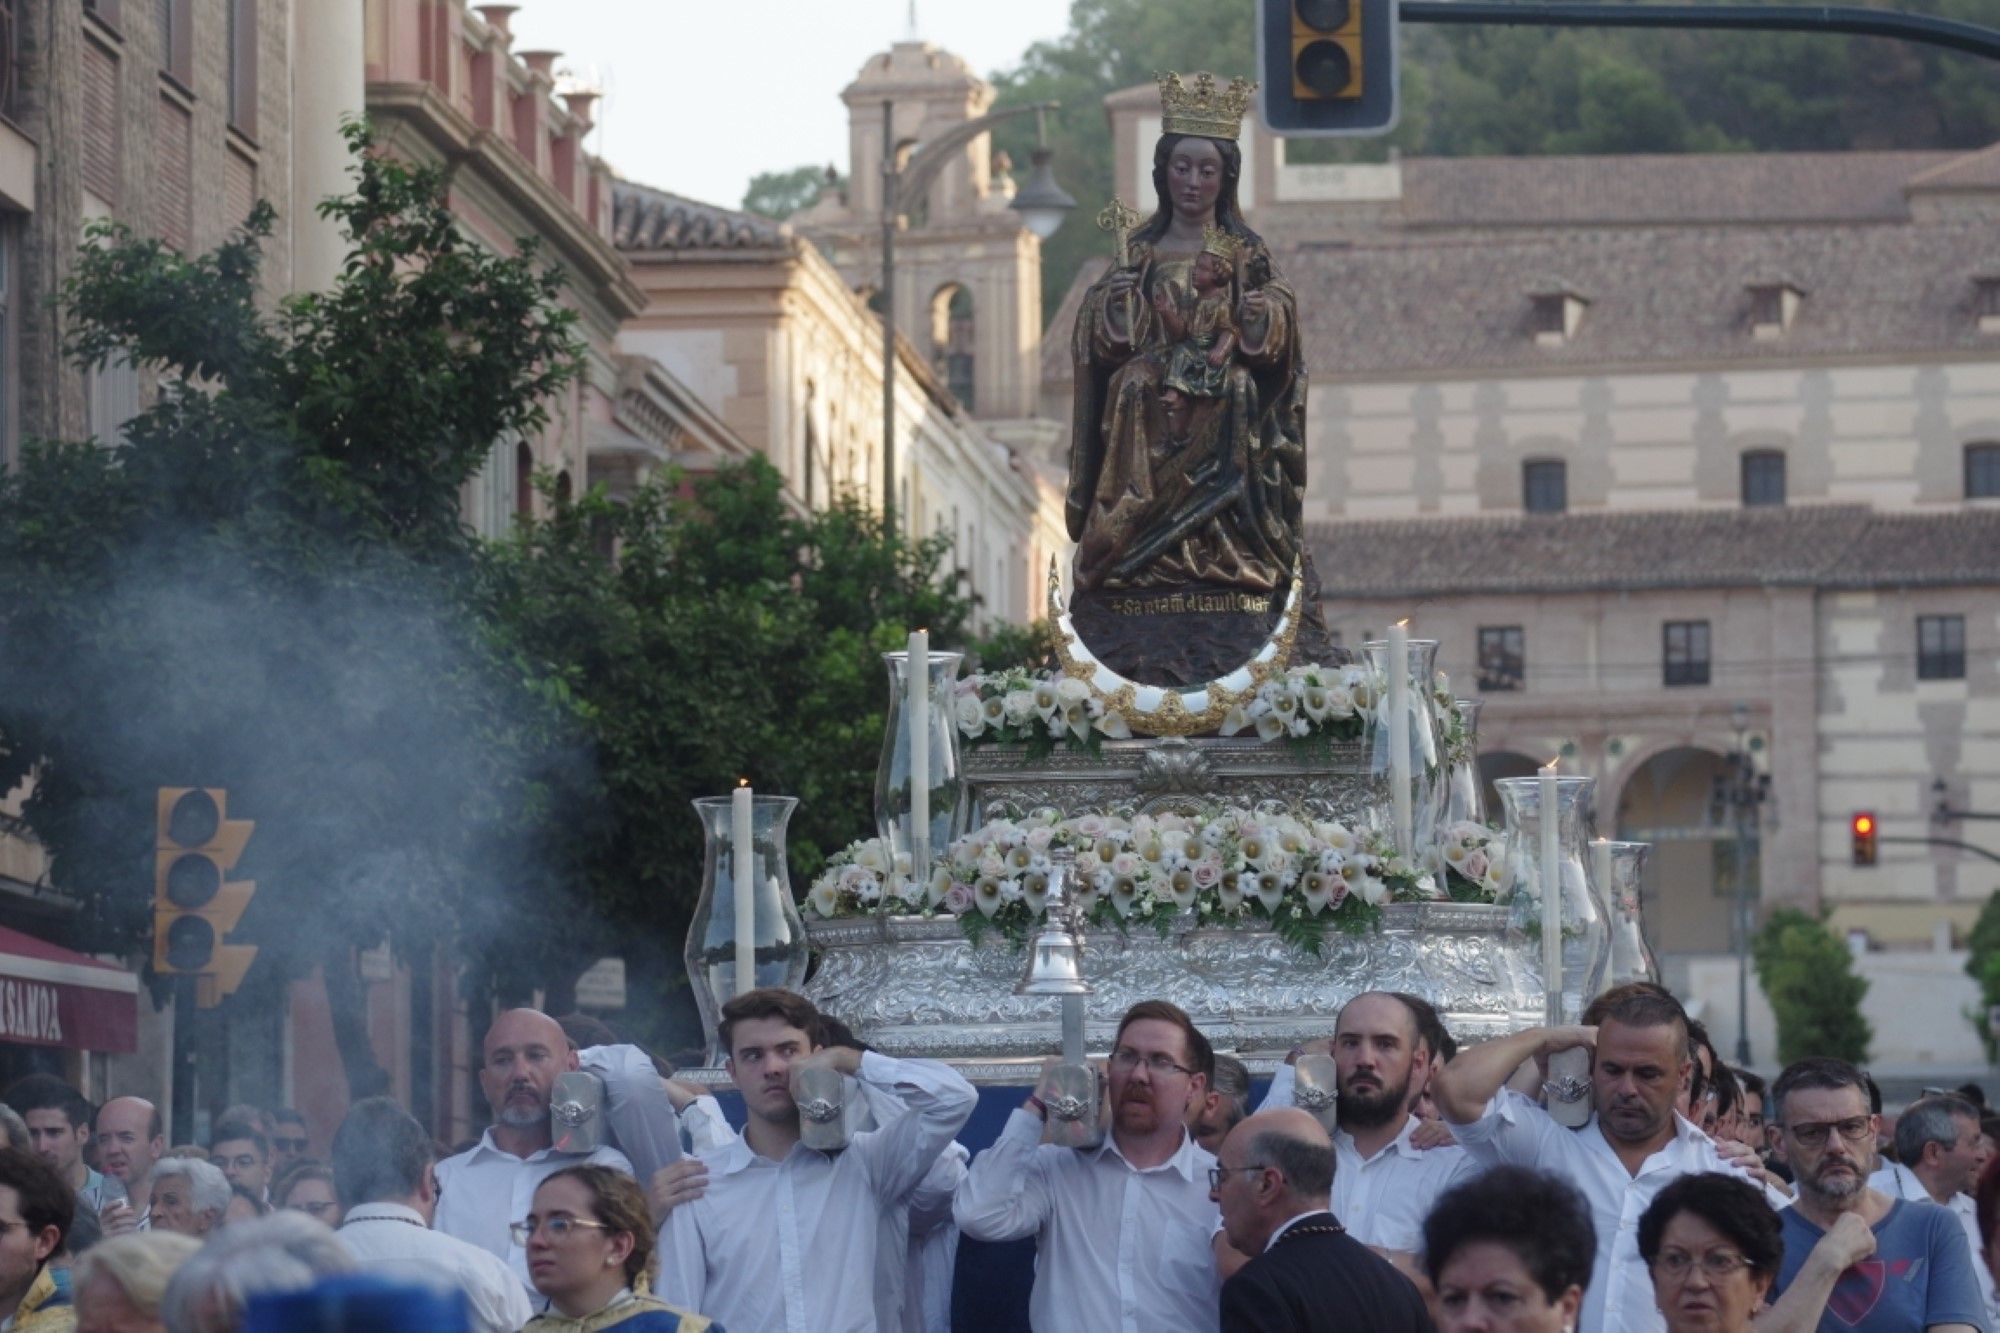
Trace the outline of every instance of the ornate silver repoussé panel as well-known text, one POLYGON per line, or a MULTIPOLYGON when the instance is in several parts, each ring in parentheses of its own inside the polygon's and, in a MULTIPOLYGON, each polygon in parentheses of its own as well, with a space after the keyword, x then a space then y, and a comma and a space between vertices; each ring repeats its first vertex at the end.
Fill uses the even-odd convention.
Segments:
MULTIPOLYGON (((1537 1001, 1515 999, 1521 976, 1505 948, 1506 907, 1430 902, 1388 904, 1380 930, 1356 936, 1330 931, 1317 958, 1257 925, 1200 929, 1187 917, 1163 938, 1147 925, 1127 935, 1094 930, 1086 940, 1084 973, 1096 990, 1087 1000, 1087 1042, 1094 1051, 1108 1050, 1122 1011, 1142 999, 1165 998, 1183 1007, 1220 1049, 1265 1054, 1329 1035, 1331 1020, 1345 1000, 1367 989, 1402 990, 1430 999, 1460 1040, 1476 1041, 1513 1029, 1517 1015, 1537 1001)), ((893 917, 808 924, 817 967, 804 988, 809 997, 885 1053, 1007 1062, 1058 1053, 1059 1000, 1013 995, 1024 959, 995 934, 974 949, 952 918, 893 917)), ((1197 738, 1106 743, 1102 757, 1062 751, 1034 763, 999 747, 970 751, 965 765, 976 823, 1052 807, 1066 815, 1155 813, 1266 805, 1316 817, 1356 822, 1370 802, 1365 760, 1358 746, 1337 746, 1323 759, 1257 740, 1197 738)), ((990 1076, 1009 1076, 1002 1064, 990 1076)))

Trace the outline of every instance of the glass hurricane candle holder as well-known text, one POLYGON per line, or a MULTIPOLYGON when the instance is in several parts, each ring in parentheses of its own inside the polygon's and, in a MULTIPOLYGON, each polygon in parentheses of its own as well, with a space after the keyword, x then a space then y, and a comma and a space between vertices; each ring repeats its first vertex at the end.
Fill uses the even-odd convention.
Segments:
POLYGON ((1608 986, 1634 981, 1658 982, 1658 963, 1646 939, 1642 921, 1641 894, 1644 867, 1652 849, 1651 843, 1610 841, 1610 883, 1603 888, 1611 922, 1611 948, 1605 981, 1608 986))
POLYGON ((1585 811, 1589 808, 1594 779, 1556 776, 1550 784, 1538 776, 1500 779, 1496 784, 1504 814, 1507 861, 1513 877, 1505 945, 1517 972, 1517 1020, 1524 1025, 1577 1023, 1587 1005, 1601 991, 1610 949, 1610 931, 1606 912, 1591 883, 1585 861, 1585 811), (1553 891, 1559 906, 1559 975, 1554 987, 1546 983, 1544 894, 1553 891), (1552 812, 1544 808, 1544 792, 1554 788, 1554 865, 1548 865, 1543 825, 1552 812))
POLYGON ((1461 739, 1459 745, 1447 755, 1444 807, 1441 822, 1445 827, 1460 823, 1486 824, 1488 816, 1478 760, 1478 719, 1484 701, 1476 699, 1454 699, 1452 708, 1459 725, 1461 739))
MULTIPOLYGON (((876 829, 897 873, 908 873, 921 883, 928 882, 931 860, 966 831, 968 810, 954 710, 956 682, 963 654, 933 651, 929 655, 928 723, 913 728, 908 685, 909 654, 904 650, 882 654, 889 678, 889 704, 875 790, 876 829), (926 817, 921 826, 913 816, 912 747, 920 742, 928 749, 926 817)), ((895 894, 884 894, 885 903, 897 899, 895 894)))
POLYGON ((1388 641, 1370 641, 1363 646, 1379 695, 1373 700, 1365 743, 1369 756, 1371 790, 1376 794, 1366 813, 1367 827, 1386 836, 1412 867, 1422 867, 1437 841, 1445 789, 1446 770, 1431 692, 1438 643, 1434 640, 1408 639, 1405 662, 1392 664, 1388 641), (1400 670, 1404 684, 1399 696, 1392 673, 1400 670))
POLYGON ((701 797, 693 802, 705 833, 703 880, 685 946, 685 963, 705 1035, 711 1045, 710 1062, 720 1063, 714 1044, 721 1006, 743 990, 766 986, 796 990, 804 983, 808 958, 804 927, 792 896, 786 857, 786 825, 798 803, 796 798, 758 795, 752 801, 750 846, 753 935, 751 975, 739 986, 737 939, 737 858, 731 796, 701 797))

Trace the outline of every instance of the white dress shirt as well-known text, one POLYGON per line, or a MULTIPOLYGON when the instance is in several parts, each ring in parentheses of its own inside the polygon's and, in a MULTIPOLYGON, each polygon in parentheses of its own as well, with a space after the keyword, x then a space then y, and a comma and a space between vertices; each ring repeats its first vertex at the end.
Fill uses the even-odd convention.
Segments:
MULTIPOLYGON (((884 1209, 881 1214, 875 1281, 878 1326, 887 1333, 950 1333, 950 1295, 958 1233, 951 1213, 957 1186, 965 1176, 970 1153, 956 1141, 948 1143, 902 1209, 884 1209)), ((869 1129, 889 1121, 906 1109, 891 1091, 862 1083, 869 1129)))
POLYGON ((993 1242, 1037 1236, 1036 1276, 1030 1304, 1031 1325, 1042 1333, 1087 1329, 1097 1333, 1141 1333, 1215 1327, 1219 1320, 1219 1283, 1210 1241, 1221 1220, 1209 1193, 1208 1171, 1217 1160, 1184 1132, 1180 1149, 1160 1167, 1136 1169, 1117 1148, 1114 1133, 1099 1149, 1085 1151, 1040 1143, 1044 1122, 1027 1109, 1017 1109, 993 1145, 974 1159, 954 1205, 957 1223, 966 1235, 993 1242))
POLYGON ((1629 1173, 1606 1139, 1595 1114, 1579 1131, 1564 1129, 1530 1098, 1504 1088, 1475 1123, 1453 1127, 1459 1142, 1475 1160, 1487 1166, 1502 1163, 1538 1168, 1565 1178, 1583 1194, 1591 1208, 1597 1240, 1597 1252, 1578 1327, 1604 1333, 1657 1333, 1667 1326, 1655 1303, 1651 1277, 1637 1249, 1638 1222, 1661 1188, 1686 1174, 1716 1172, 1748 1178, 1719 1154, 1713 1143, 1693 1124, 1676 1114, 1674 1137, 1645 1160, 1636 1174, 1629 1173))
MULTIPOLYGON (((1945 1206, 1955 1216, 1966 1235, 1981 1294, 1995 1327, 2000 1329, 2000 1299, 1996 1299, 1993 1276, 1987 1263, 1978 1223, 1976 1202, 1960 1191, 1945 1206)), ((1936 1202, 1921 1181, 1905 1164, 1889 1163, 1868 1179, 1869 1186, 1893 1198, 1924 1202, 1936 1202)))
POLYGON ((908 1110, 879 1129, 858 1135, 837 1155, 795 1145, 781 1162, 761 1157, 739 1133, 718 1152, 702 1155, 710 1170, 705 1196, 675 1208, 662 1231, 658 1295, 674 1304, 699 1311, 729 1328, 775 1333, 878 1333, 874 1284, 883 1210, 902 1212, 934 1163, 970 1116, 977 1099, 973 1087, 948 1066, 933 1061, 897 1060, 869 1051, 860 1058, 860 1081, 892 1090, 908 1110))
MULTIPOLYGON (((1413 1253, 1422 1251, 1422 1224, 1439 1195, 1456 1183, 1478 1173, 1480 1166, 1462 1147, 1446 1145, 1430 1149, 1415 1149, 1409 1139, 1422 1122, 1411 1114, 1394 1141, 1364 1159, 1349 1132, 1338 1129, 1332 1136, 1337 1158, 1330 1209, 1352 1237, 1365 1245, 1413 1253)), ((1294 1105, 1295 1072, 1290 1065, 1280 1065, 1259 1111, 1294 1105)))
POLYGON ((483 1333, 517 1333, 536 1313, 523 1287, 505 1261, 473 1245, 428 1228, 417 1210, 393 1203, 369 1203, 350 1209, 339 1227, 339 1237, 363 1269, 423 1284, 463 1291, 468 1299, 473 1328, 483 1333))
POLYGON ((631 1163, 621 1152, 606 1145, 586 1154, 545 1148, 522 1158, 498 1148, 490 1128, 473 1148, 435 1164, 440 1196, 435 1215, 435 1228, 504 1260, 527 1292, 533 1291, 523 1247, 514 1244, 508 1228, 525 1219, 531 1210, 534 1193, 544 1179, 564 1167, 586 1164, 605 1165, 631 1175, 631 1163))

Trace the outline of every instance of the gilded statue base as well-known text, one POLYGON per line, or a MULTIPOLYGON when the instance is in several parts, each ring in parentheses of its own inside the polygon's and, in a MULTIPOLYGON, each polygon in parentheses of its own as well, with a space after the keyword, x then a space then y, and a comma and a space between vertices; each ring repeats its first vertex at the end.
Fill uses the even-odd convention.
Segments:
MULTIPOLYGON (((1517 998, 1504 946, 1506 907, 1430 902, 1387 904, 1379 931, 1352 936, 1330 931, 1317 958, 1256 923, 1216 929, 1184 917, 1164 937, 1144 925, 1126 935, 1095 929, 1086 938, 1084 975, 1096 990, 1086 1003, 1089 1048, 1106 1051, 1122 1011, 1143 998, 1166 998, 1187 1010, 1220 1050, 1242 1052, 1259 1069, 1297 1042, 1328 1036, 1339 1008, 1356 993, 1377 988, 1412 992, 1432 1001, 1460 1041, 1477 1041, 1512 1030, 1512 1016, 1536 1001, 1517 998)), ((890 1054, 949 1058, 988 1082, 1028 1081, 1021 1065, 1059 1051, 1059 1001, 1014 995, 1024 959, 996 934, 973 947, 953 918, 892 917, 809 922, 815 969, 803 989, 816 1004, 846 1021, 864 1041, 890 1054)), ((1252 738, 1199 737, 1105 742, 1100 756, 1065 750, 1031 761, 1021 747, 988 746, 966 752, 964 765, 975 825, 1053 807, 1064 815, 1206 813, 1228 806, 1279 808, 1310 817, 1356 823, 1377 800, 1359 744, 1335 744, 1309 753, 1252 738)))

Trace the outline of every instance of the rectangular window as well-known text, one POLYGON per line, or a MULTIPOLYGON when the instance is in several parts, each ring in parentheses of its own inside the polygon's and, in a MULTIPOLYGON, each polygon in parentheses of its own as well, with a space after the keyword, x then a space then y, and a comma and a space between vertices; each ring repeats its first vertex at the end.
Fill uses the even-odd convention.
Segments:
POLYGON ((1786 501, 1786 479, 1785 456, 1778 451, 1760 450, 1743 453, 1741 460, 1741 497, 1744 506, 1782 506, 1786 501))
POLYGON ((2000 444, 1978 443, 1965 446, 1964 454, 1965 492, 1966 498, 2000 498, 2000 444))
POLYGON ((1566 510, 1566 464, 1560 460, 1533 460, 1523 464, 1523 480, 1524 508, 1531 513, 1560 513, 1566 510))
POLYGON ((227 29, 226 36, 228 111, 228 124, 245 135, 255 138, 257 126, 258 83, 256 58, 258 33, 256 0, 227 0, 227 29))
POLYGON ((1917 674, 1919 680, 1948 680, 1963 679, 1966 673, 1965 622, 1963 615, 1919 616, 1917 622, 1918 651, 1917 674))
POLYGON ((1481 693, 1515 691, 1524 689, 1524 630, 1519 626, 1480 627, 1478 631, 1478 682, 1481 693))
POLYGON ((161 68, 184 88, 190 88, 192 81, 192 39, 191 22, 192 0, 155 0, 155 16, 159 39, 161 68))
POLYGON ((1538 295, 1532 298, 1532 329, 1538 339, 1559 341, 1566 335, 1567 321, 1566 297, 1558 295, 1538 295))
POLYGON ((1783 310, 1784 289, 1774 286, 1760 286, 1752 288, 1751 321, 1753 325, 1782 327, 1784 321, 1783 310))
POLYGON ((105 22, 115 26, 119 17, 119 0, 83 0, 83 7, 85 11, 96 16, 105 22))
POLYGON ((1663 633, 1663 682, 1668 687, 1708 685, 1711 677, 1710 626, 1708 621, 1666 622, 1663 633))

